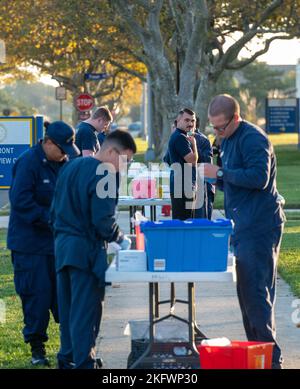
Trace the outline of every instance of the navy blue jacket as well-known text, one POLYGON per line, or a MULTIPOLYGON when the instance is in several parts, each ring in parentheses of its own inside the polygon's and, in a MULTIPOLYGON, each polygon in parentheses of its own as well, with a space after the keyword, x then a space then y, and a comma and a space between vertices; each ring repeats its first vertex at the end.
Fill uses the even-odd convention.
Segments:
POLYGON ((76 129, 76 138, 75 142, 81 153, 82 156, 82 150, 91 150, 95 153, 100 149, 100 145, 98 140, 97 133, 96 129, 91 125, 85 122, 80 122, 76 129))
POLYGON ((197 130, 196 129, 194 136, 195 136, 198 153, 198 163, 212 163, 212 159, 213 155, 212 151, 212 147, 208 138, 204 134, 197 130))
POLYGON ((281 206, 277 199, 278 193, 276 186, 276 159, 273 148, 266 134, 259 128, 243 120, 232 136, 222 141, 221 148, 221 155, 224 174, 223 179, 224 201, 226 216, 234 221, 235 225, 234 232, 236 237, 243 233, 250 234, 259 234, 282 224, 285 219, 283 211, 281 206))
POLYGON ((9 196, 11 208, 7 239, 7 245, 9 249, 24 253, 33 254, 38 254, 53 255, 54 251, 54 244, 53 235, 49 225, 49 212, 59 169, 62 164, 54 162, 48 161, 42 147, 41 142, 21 155, 18 159, 13 167, 12 174, 12 181, 9 196))
POLYGON ((105 166, 96 159, 92 157, 77 158, 70 162, 62 170, 58 179, 51 211, 51 220, 54 229, 55 241, 56 271, 59 271, 66 266, 73 266, 83 270, 92 270, 98 278, 104 281, 104 276, 107 265, 106 258, 106 242, 114 241, 118 239, 121 233, 115 219, 115 208, 117 203, 118 181, 118 176, 114 173, 110 173, 112 181, 114 185, 113 191, 114 197, 104 196, 98 196, 97 192, 102 186, 108 177, 107 173, 98 171, 105 166))
POLYGON ((103 143, 106 137, 106 134, 103 132, 99 132, 97 136, 100 146, 102 146, 103 143))
MULTIPOLYGON (((212 147, 208 138, 202 133, 198 130, 197 131, 196 129, 194 137, 195 136, 198 153, 198 163, 212 163, 213 153, 212 147)), ((207 182, 206 181, 206 186, 208 191, 215 193, 215 186, 207 182)))

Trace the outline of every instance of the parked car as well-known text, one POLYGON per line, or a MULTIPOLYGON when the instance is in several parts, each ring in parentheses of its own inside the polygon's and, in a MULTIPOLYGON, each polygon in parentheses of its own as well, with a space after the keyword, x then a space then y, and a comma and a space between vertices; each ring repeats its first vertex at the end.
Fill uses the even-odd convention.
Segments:
POLYGON ((128 125, 128 129, 131 134, 133 137, 137 137, 141 136, 142 129, 141 122, 139 121, 135 121, 137 122, 132 122, 132 123, 128 125))

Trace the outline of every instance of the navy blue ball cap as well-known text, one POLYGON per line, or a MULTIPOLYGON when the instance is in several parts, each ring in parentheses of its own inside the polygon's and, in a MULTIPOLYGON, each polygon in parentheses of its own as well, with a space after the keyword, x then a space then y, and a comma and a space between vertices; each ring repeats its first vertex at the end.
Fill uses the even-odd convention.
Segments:
POLYGON ((61 121, 56 121, 49 124, 46 130, 45 135, 47 136, 59 147, 67 154, 71 157, 76 157, 81 153, 75 144, 75 132, 73 128, 65 122, 61 121))

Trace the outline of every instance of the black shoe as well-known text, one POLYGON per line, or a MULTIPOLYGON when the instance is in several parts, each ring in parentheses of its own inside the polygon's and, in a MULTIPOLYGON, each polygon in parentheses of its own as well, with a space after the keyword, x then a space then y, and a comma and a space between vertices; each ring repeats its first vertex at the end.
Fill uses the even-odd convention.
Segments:
POLYGON ((102 358, 96 358, 96 367, 97 369, 101 369, 103 366, 103 362, 102 358))
POLYGON ((50 366, 49 360, 46 357, 46 353, 44 343, 40 341, 36 341, 36 340, 30 342, 32 355, 31 364, 34 366, 50 366))
POLYGON ((58 366, 57 364, 58 369, 74 369, 75 367, 75 363, 74 363, 70 361, 66 361, 58 360, 58 366))
POLYGON ((34 366, 50 366, 49 360, 47 359, 45 355, 42 354, 37 352, 33 352, 32 354, 31 363, 34 366))
POLYGON ((283 369, 283 365, 280 363, 272 363, 272 369, 283 369))

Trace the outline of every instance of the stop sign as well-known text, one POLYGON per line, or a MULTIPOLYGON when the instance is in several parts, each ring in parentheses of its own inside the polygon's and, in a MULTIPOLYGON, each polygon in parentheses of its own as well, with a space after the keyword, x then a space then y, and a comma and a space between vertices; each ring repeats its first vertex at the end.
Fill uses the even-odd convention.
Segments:
POLYGON ((90 94, 86 93, 82 93, 75 98, 75 106, 77 110, 83 112, 91 110, 94 106, 94 99, 90 94))

